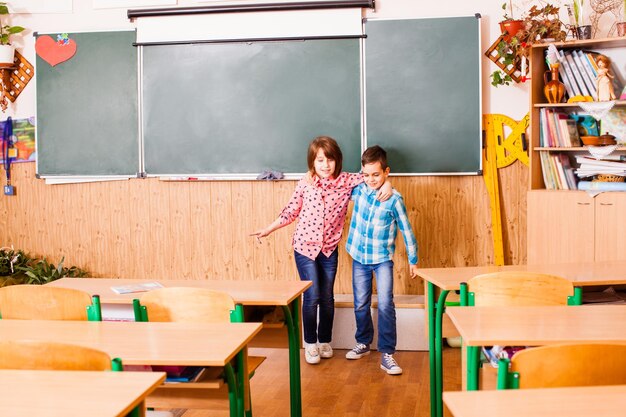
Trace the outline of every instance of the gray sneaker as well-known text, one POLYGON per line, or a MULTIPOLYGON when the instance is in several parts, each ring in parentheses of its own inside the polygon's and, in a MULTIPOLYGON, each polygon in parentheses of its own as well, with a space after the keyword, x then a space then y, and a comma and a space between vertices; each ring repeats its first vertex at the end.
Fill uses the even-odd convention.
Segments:
POLYGON ((346 358, 352 360, 359 359, 366 355, 370 355, 370 347, 367 345, 361 343, 357 343, 355 347, 350 351, 346 353, 346 358))
POLYGON ((392 354, 382 353, 380 368, 390 375, 398 375, 402 374, 402 370, 394 359, 392 354))

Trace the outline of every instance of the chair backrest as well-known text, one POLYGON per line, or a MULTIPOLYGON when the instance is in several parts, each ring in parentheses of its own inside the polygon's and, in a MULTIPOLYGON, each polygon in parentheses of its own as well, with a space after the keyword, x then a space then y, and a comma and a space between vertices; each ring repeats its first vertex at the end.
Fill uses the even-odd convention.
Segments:
POLYGON ((74 345, 41 341, 23 340, 6 340, 0 342, 0 369, 43 370, 72 370, 109 371, 117 367, 108 355, 104 352, 86 347, 74 345))
MULTIPOLYGON (((529 388, 543 388, 581 386, 626 384, 626 345, 610 344, 559 344, 526 349, 518 352, 511 359, 511 365, 509 373, 509 379, 518 379, 515 384, 506 384, 510 387, 529 388)), ((502 371, 506 371, 506 359, 500 363, 502 371)))
POLYGON ((140 300, 141 306, 146 308, 149 321, 164 322, 172 321, 187 322, 229 322, 231 313, 235 308, 235 304, 231 296, 226 293, 203 288, 185 287, 169 287, 150 291, 141 296, 140 300))
POLYGON ((0 317, 4 319, 35 319, 58 320, 92 320, 97 321, 101 320, 101 310, 98 296, 91 297, 88 293, 74 289, 36 285, 13 285, 0 288, 0 317))
POLYGON ((568 305, 568 298, 574 294, 574 288, 572 282, 562 277, 521 271, 506 271, 479 275, 470 279, 467 284, 470 297, 469 305, 480 306, 541 306, 568 305))

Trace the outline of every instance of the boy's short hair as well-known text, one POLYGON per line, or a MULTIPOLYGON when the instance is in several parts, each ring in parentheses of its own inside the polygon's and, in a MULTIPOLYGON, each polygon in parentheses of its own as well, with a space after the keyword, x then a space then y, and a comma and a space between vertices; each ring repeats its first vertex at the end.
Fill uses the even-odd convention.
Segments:
POLYGON ((380 162, 381 167, 384 171, 388 167, 387 162, 387 154, 385 150, 381 147, 376 145, 370 147, 365 150, 362 156, 361 161, 362 166, 373 163, 380 162))
POLYGON ((332 177, 336 178, 342 173, 342 153, 336 141, 332 138, 328 136, 318 136, 310 143, 308 151, 307 160, 309 171, 313 174, 315 173, 314 164, 319 149, 322 149, 327 158, 335 161, 335 170, 332 177))

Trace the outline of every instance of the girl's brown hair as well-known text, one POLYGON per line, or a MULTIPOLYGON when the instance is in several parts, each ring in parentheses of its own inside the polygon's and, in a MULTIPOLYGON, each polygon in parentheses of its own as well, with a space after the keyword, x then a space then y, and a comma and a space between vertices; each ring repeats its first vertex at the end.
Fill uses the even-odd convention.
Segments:
POLYGON ((337 143, 333 138, 326 136, 318 136, 310 143, 308 151, 307 160, 309 171, 313 174, 315 174, 314 163, 319 149, 322 149, 327 158, 335 161, 335 170, 333 174, 334 179, 338 177, 342 170, 342 153, 337 143))

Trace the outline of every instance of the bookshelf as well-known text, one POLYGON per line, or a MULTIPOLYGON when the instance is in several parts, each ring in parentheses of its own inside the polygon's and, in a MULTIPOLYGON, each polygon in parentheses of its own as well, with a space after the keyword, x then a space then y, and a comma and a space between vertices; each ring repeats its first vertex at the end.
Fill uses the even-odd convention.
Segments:
MULTIPOLYGON (((604 192, 593 198, 584 191, 572 190, 556 190, 546 187, 541 159, 542 154, 565 156, 570 160, 572 167, 576 167, 576 155, 590 155, 585 147, 577 146, 571 147, 545 146, 540 142, 541 132, 540 115, 545 109, 568 113, 585 113, 577 103, 567 103, 549 104, 544 94, 544 74, 548 69, 544 56, 549 44, 536 44, 531 47, 530 64, 530 160, 527 223, 528 263, 597 261, 606 260, 626 260, 626 218, 626 192, 604 192)), ((579 50, 594 51, 610 57, 614 63, 613 68, 619 68, 622 81, 626 80, 626 38, 607 38, 555 43, 557 49, 567 51, 579 50)), ((626 100, 617 100, 615 107, 626 108, 626 100)), ((626 146, 619 146, 614 153, 626 154, 626 146)), ((618 97, 622 91, 615 91, 618 97)))

